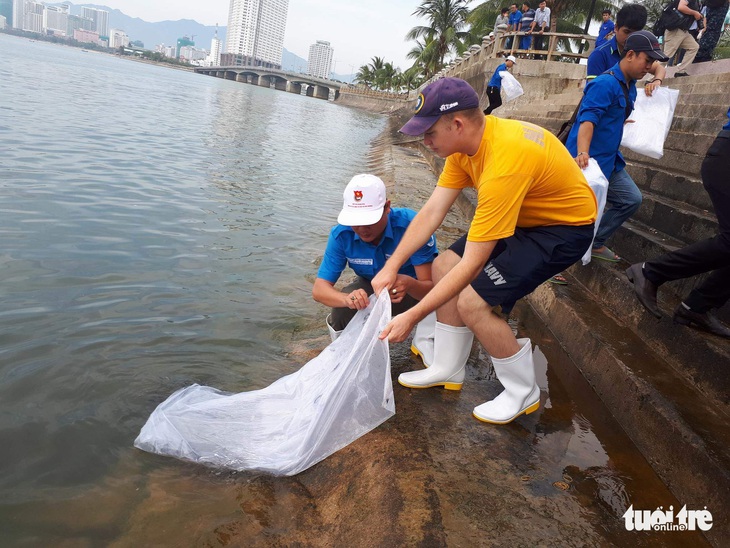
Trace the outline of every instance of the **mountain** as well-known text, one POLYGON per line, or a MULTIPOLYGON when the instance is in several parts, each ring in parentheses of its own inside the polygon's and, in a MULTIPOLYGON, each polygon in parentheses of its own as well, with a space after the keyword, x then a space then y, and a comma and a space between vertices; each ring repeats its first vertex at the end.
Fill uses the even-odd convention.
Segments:
MULTIPOLYGON (((119 10, 102 5, 90 4, 82 4, 76 5, 69 2, 62 2, 70 6, 70 13, 74 15, 80 15, 82 6, 104 10, 109 12, 109 27, 122 30, 129 36, 130 41, 141 41, 146 49, 154 50, 157 44, 175 45, 178 39, 186 36, 193 39, 197 48, 210 50, 211 43, 216 31, 216 27, 203 25, 193 20, 185 19, 174 21, 170 20, 152 23, 138 18, 129 17, 119 10)), ((283 48, 282 69, 294 72, 306 72, 307 60, 283 48)), ((346 82, 351 82, 355 76, 334 74, 332 78, 346 82)), ((219 26, 217 30, 219 39, 225 44, 226 26, 219 26)), ((62 5, 58 3, 50 5, 62 5)))
MULTIPOLYGON (((209 50, 217 27, 203 25, 193 20, 185 19, 174 21, 164 21, 153 23, 145 21, 139 18, 131 18, 119 10, 102 5, 90 4, 82 4, 76 5, 69 2, 62 2, 70 6, 70 13, 74 15, 81 15, 81 7, 95 8, 109 12, 109 27, 122 30, 128 35, 131 41, 142 41, 146 49, 154 50, 157 44, 175 45, 178 38, 187 37, 192 38, 198 48, 209 50)), ((226 26, 218 26, 218 37, 225 44, 226 26)), ((50 5, 62 5, 59 3, 50 5)))

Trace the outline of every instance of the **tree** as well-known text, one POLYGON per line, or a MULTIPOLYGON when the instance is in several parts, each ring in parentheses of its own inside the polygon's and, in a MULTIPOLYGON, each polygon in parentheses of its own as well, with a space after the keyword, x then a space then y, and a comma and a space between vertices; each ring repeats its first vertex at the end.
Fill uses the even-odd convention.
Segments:
POLYGON ((469 38, 467 18, 469 11, 467 7, 471 0, 424 0, 412 14, 427 19, 428 25, 413 27, 406 36, 406 40, 416 40, 424 37, 424 53, 431 59, 437 59, 437 64, 433 68, 435 73, 444 66, 444 59, 449 53, 461 54, 469 47, 464 41, 469 38))

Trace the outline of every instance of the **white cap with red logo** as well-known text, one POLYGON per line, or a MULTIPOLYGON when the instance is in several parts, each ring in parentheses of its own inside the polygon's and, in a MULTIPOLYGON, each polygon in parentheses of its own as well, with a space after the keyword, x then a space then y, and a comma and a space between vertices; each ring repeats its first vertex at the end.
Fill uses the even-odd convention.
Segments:
POLYGON ((376 223, 381 219, 386 201, 386 192, 385 185, 381 179, 376 176, 368 174, 360 174, 353 177, 346 187, 343 196, 343 207, 337 219, 339 224, 346 226, 368 226, 376 223))

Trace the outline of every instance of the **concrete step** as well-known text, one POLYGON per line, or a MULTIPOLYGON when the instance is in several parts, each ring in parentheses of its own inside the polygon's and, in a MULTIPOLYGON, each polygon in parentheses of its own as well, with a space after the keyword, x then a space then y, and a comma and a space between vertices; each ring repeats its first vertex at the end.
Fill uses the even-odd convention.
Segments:
POLYGON ((730 377, 727 373, 727 366, 730 362, 730 344, 727 340, 701 331, 672 323, 673 311, 682 299, 662 285, 658 293, 658 301, 663 317, 659 320, 645 310, 636 297, 634 291, 625 274, 628 264, 594 260, 587 265, 576 264, 567 271, 595 299, 596 303, 619 323, 627 327, 652 346, 653 350, 672 366, 685 380, 697 385, 717 406, 725 414, 730 414, 730 377))
POLYGON ((651 192, 657 195, 661 196, 708 211, 712 211, 712 203, 701 182, 699 172, 692 174, 678 174, 634 160, 628 159, 626 168, 638 187, 644 192, 651 192))
POLYGON ((633 217, 637 220, 671 237, 679 240, 687 244, 715 236, 718 232, 718 226, 716 216, 711 212, 661 196, 649 191, 642 191, 643 199, 641 206, 633 217))
POLYGON ((600 397, 658 474, 681 501, 692 501, 711 508, 725 509, 730 501, 730 456, 728 452, 729 437, 727 405, 716 393, 728 387, 716 385, 721 380, 726 383, 728 355, 722 351, 722 345, 669 323, 665 318, 660 322, 646 315, 630 291, 630 285, 616 274, 607 287, 600 285, 595 295, 569 273, 570 285, 542 284, 527 300, 546 323, 600 397), (666 360, 673 351, 684 347, 684 353, 677 368, 666 360), (623 283, 623 299, 612 286, 623 283), (701 345, 693 353, 687 350, 693 345, 701 345), (600 295, 612 301, 607 305, 600 295), (672 348, 663 345, 677 342, 672 348))
MULTIPOLYGON (((609 247, 621 256, 625 260, 620 265, 624 269, 634 263, 645 261, 685 246, 684 242, 674 239, 635 219, 629 219, 614 233, 609 242, 609 247)), ((706 278, 708 273, 692 277, 669 282, 662 286, 661 294, 669 303, 666 308, 673 310, 677 303, 689 294, 691 290, 706 278)), ((730 326, 730 305, 726 305, 717 311, 717 317, 730 326)))
POLYGON ((665 151, 670 150, 685 151, 683 152, 704 156, 717 135, 717 130, 710 133, 703 133, 699 134, 693 132, 689 133, 671 129, 665 142, 665 151))
POLYGON ((726 71, 718 71, 718 72, 703 74, 695 74, 688 77, 667 77, 666 80, 665 85, 669 85, 668 82, 675 83, 682 85, 711 84, 715 84, 720 89, 722 89, 724 84, 730 83, 730 72, 726 71))
POLYGON ((622 155, 627 162, 631 161, 641 165, 651 166, 674 173, 682 173, 699 177, 700 169, 704 156, 695 154, 681 150, 675 150, 669 149, 665 146, 663 158, 659 159, 655 159, 632 151, 624 147, 621 148, 622 155))

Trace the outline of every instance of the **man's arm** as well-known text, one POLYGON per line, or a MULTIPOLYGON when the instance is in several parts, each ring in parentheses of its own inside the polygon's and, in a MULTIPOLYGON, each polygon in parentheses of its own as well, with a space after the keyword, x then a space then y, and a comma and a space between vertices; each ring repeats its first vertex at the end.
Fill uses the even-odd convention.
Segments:
POLYGON ((461 190, 437 186, 427 202, 410 223, 401 241, 393 254, 387 261, 385 265, 371 282, 376 296, 384 289, 390 289, 396 281, 398 270, 416 251, 426 243, 443 221, 450 208, 457 198, 461 190))
POLYGON ((696 21, 702 18, 702 14, 698 11, 694 10, 689 7, 688 0, 679 0, 678 8, 677 6, 678 11, 684 14, 693 16, 696 21))
POLYGON ((473 242, 467 241, 463 256, 456 266, 447 273, 417 305, 405 312, 396 316, 384 329, 379 336, 381 340, 387 337, 390 342, 399 342, 405 340, 415 325, 427 315, 455 297, 472 281, 476 278, 490 257, 496 245, 497 241, 479 242, 473 242))
POLYGON ((651 96, 654 90, 660 87, 663 82, 663 79, 666 75, 666 68, 657 61, 654 61, 649 71, 653 76, 652 81, 645 83, 645 92, 647 96, 651 96))
POLYGON ((594 123, 587 121, 580 124, 576 144, 577 150, 575 160, 578 165, 581 169, 585 169, 588 165, 590 157, 589 151, 594 131, 594 123))
POLYGON ((348 308, 358 310, 368 307, 369 299, 367 294, 363 289, 359 289, 347 294, 341 292, 334 287, 334 283, 328 281, 322 278, 317 278, 313 284, 312 295, 314 300, 326 306, 334 308, 348 308))
POLYGON ((399 285, 402 283, 407 294, 418 300, 423 299, 426 294, 432 289, 434 284, 432 278, 432 262, 419 265, 413 265, 416 272, 416 279, 406 275, 398 275, 394 288, 398 290, 396 295, 400 296, 401 292, 399 285))

